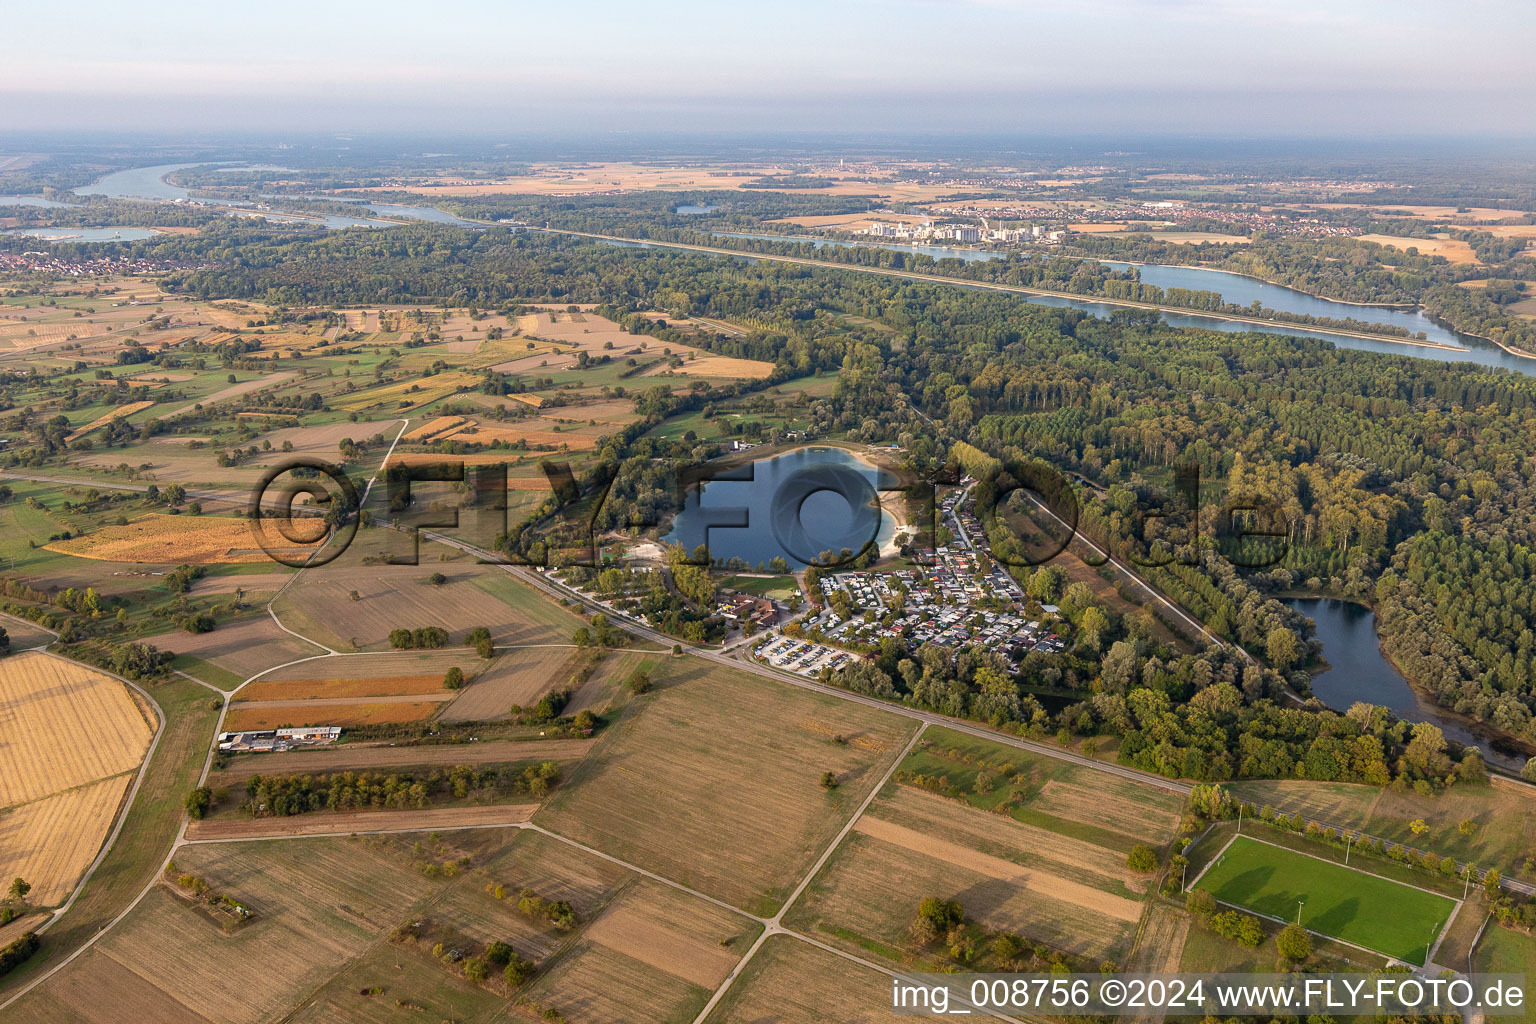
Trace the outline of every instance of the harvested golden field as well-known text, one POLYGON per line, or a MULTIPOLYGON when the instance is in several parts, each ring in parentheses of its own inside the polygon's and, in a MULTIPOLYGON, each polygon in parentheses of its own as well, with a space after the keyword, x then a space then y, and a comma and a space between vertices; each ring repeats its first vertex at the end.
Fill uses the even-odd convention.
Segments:
POLYGON ((318 812, 285 817, 209 819, 189 823, 187 837, 194 840, 313 836, 336 832, 353 833, 384 830, 435 830, 513 824, 527 821, 537 808, 537 804, 500 804, 422 810, 366 811, 348 813, 318 812))
POLYGON ((1410 248, 1415 248, 1421 254, 1432 256, 1444 256, 1450 263, 1475 264, 1479 263, 1469 243, 1447 239, 1430 238, 1426 239, 1378 234, 1357 235, 1359 241, 1371 242, 1387 247, 1406 251, 1410 248))
POLYGON ((440 716, 443 721, 486 721, 509 717, 511 705, 532 706, 545 694, 569 685, 574 670, 583 656, 572 647, 537 647, 510 650, 500 654, 489 666, 465 686, 455 701, 440 716))
POLYGON ((460 427, 469 422, 465 416, 443 416, 431 419, 426 423, 407 432, 400 438, 404 442, 427 442, 435 439, 439 436, 446 436, 453 433, 460 427))
MULTIPOLYGON (((194 565, 271 562, 271 556, 261 549, 249 520, 224 517, 180 515, 150 513, 121 526, 104 526, 90 533, 45 545, 46 549, 78 557, 108 561, 176 565, 185 563, 194 565)), ((286 545, 281 551, 302 559, 313 546, 286 545)), ((273 526, 268 535, 275 539, 281 537, 273 526)))
POLYGON ((124 683, 83 666, 42 652, 24 652, 0 661, 0 807, 13 806, 138 768, 155 731, 150 718, 124 683))
POLYGON ((30 898, 33 904, 44 907, 64 901, 93 859, 109 831, 155 732, 150 714, 122 682, 69 661, 39 652, 24 652, 0 662, 0 807, 11 808, 0 816, 0 877, 23 877, 34 886, 30 898))
POLYGON ((913 724, 884 713, 722 668, 669 660, 652 675, 658 690, 645 698, 641 709, 605 730, 594 750, 541 812, 540 822, 576 839, 750 911, 778 905, 908 740, 913 724), (843 782, 835 791, 824 790, 818 781, 824 771, 833 771, 843 782), (862 743, 840 743, 808 722, 862 743))
POLYGON ((83 321, 76 321, 61 323, 47 323, 6 319, 0 321, 0 346, 15 350, 23 350, 45 345, 65 342, 77 338, 87 338, 106 333, 105 329, 83 321))
MULTIPOLYGON (((695 357, 685 357, 683 364, 675 369, 665 365, 656 367, 640 375, 647 378, 671 373, 699 377, 762 379, 772 375, 773 365, 766 362, 700 353, 695 357)), ((673 346, 675 353, 678 346, 673 346)))
POLYGON ((82 426, 65 437, 66 442, 72 442, 106 425, 114 420, 126 417, 155 405, 154 401, 140 401, 119 405, 109 412, 82 426))
POLYGON ((451 433, 451 439, 468 443, 491 444, 498 440, 510 443, 525 442, 532 447, 552 449, 565 448, 576 450, 589 450, 595 448, 599 436, 614 432, 611 426, 593 429, 562 427, 539 418, 527 420, 526 425, 513 421, 503 425, 477 425, 451 433))
POLYGON ((34 906, 52 906, 63 902, 96 855, 133 780, 134 773, 130 771, 29 802, 0 815, 0 878, 24 878, 33 886, 28 898, 34 906))
POLYGON ((332 699, 399 695, 440 694, 444 692, 442 674, 423 675, 377 678, 331 678, 308 680, 280 680, 264 679, 247 685, 231 698, 233 702, 264 701, 290 701, 312 699, 332 699))
POLYGON ((1227 244, 1248 244, 1252 241, 1248 236, 1227 233, 1171 230, 1172 231, 1155 231, 1150 234, 1155 240, 1178 244, 1199 244, 1204 243, 1227 244))
POLYGON ((258 774, 315 774, 349 770, 363 771, 389 768, 443 765, 513 763, 551 760, 558 762, 578 760, 588 753, 596 740, 590 739, 493 740, 472 744, 433 744, 420 746, 345 744, 277 753, 237 755, 227 767, 215 773, 221 783, 239 781, 258 774))
POLYGON ((313 701, 290 701, 270 706, 254 707, 233 705, 225 717, 224 728, 228 731, 238 731, 319 725, 353 726, 413 722, 429 718, 440 708, 440 703, 431 701, 335 704, 313 701))
POLYGON ((889 976, 786 935, 770 935, 708 1018, 705 1024, 810 1024, 905 1024, 915 1018, 897 1015, 889 1008, 891 984, 889 976))

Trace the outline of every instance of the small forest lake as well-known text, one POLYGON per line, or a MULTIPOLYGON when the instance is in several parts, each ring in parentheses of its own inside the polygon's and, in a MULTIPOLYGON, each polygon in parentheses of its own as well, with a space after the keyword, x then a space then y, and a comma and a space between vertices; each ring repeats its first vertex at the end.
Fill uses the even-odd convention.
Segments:
POLYGON ((822 551, 847 548, 856 553, 871 539, 883 546, 895 535, 895 520, 878 505, 876 490, 889 485, 877 468, 841 448, 807 447, 756 460, 731 470, 690 491, 665 541, 684 545, 689 550, 707 542, 712 556, 720 561, 738 557, 753 567, 781 556, 795 569, 803 568, 822 551))
POLYGON ((1448 739, 1478 747, 1487 763, 1518 772, 1526 758, 1506 740, 1501 740, 1473 720, 1440 707, 1413 687, 1381 652, 1374 613, 1366 606, 1330 598, 1287 598, 1284 603, 1313 619, 1329 668, 1311 678, 1312 693, 1331 708, 1343 714, 1356 701, 1385 707, 1400 719, 1413 723, 1428 722, 1440 728, 1448 739))

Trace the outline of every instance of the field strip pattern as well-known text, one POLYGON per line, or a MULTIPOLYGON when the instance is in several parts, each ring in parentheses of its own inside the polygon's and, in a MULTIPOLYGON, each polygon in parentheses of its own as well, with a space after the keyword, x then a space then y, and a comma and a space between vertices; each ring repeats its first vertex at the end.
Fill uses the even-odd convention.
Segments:
POLYGON ((192 842, 270 837, 283 837, 390 830, 422 830, 491 825, 514 825, 526 822, 537 808, 537 804, 506 804, 480 807, 442 808, 417 811, 368 811, 349 813, 314 813, 282 817, 267 817, 251 819, 217 819, 191 822, 187 829, 187 841, 192 842))
POLYGON ((584 934, 585 938, 701 987, 713 989, 727 977, 737 962, 737 957, 725 948, 710 945, 687 932, 667 925, 631 907, 619 905, 608 909, 589 925, 584 934))
POLYGON ((1120 921, 1137 922, 1142 910, 1137 903, 1073 881, 1029 869, 1010 861, 919 832, 879 818, 864 817, 854 826, 858 832, 914 852, 973 871, 984 876, 1007 882, 1033 893, 1076 905, 1120 921))
POLYGON ((902 784, 893 796, 874 805, 870 814, 884 818, 891 817, 963 839, 966 844, 995 844, 1021 852, 1032 861, 1039 861, 1079 877, 1088 875, 1099 876, 1107 885, 1125 881, 1127 876, 1123 855, 1092 843, 1018 821, 1010 816, 994 815, 919 788, 902 784))
POLYGON ((123 797, 133 780, 133 773, 127 772, 28 803, 0 816, 0 879, 24 878, 33 884, 29 900, 37 906, 49 906, 63 901, 94 858, 110 828, 123 797))

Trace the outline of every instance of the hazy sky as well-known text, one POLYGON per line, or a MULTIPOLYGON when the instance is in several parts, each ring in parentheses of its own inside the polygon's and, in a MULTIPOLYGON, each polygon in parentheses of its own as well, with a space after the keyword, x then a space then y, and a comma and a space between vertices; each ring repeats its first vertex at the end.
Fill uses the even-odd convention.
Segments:
POLYGON ((1532 133, 1536 124, 1536 0, 852 0, 643 4, 556 0, 532 4, 456 0, 229 4, 79 0, 65 8, 15 2, 4 14, 8 43, 0 71, 0 129, 91 128, 411 129, 640 130, 1124 130, 1264 134, 1532 133))

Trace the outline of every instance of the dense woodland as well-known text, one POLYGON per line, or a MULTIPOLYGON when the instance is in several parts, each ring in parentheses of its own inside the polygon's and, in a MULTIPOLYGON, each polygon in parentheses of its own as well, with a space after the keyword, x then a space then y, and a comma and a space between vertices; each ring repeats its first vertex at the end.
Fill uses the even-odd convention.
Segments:
MULTIPOLYGON (((900 444, 918 472, 942 466, 960 441, 1002 461, 1038 459, 1097 483, 1079 491, 1082 529, 1121 552, 1175 556, 1151 574, 1167 593, 1258 661, 1252 667, 1217 649, 1184 656, 1158 648, 1136 624, 1112 616, 1070 686, 1110 694, 1161 690, 1172 705, 1150 732, 1142 718, 1073 714, 1068 728, 1123 731, 1126 758, 1163 770, 1223 775, 1321 773, 1340 778, 1378 777, 1370 756, 1324 754, 1350 719, 1283 710, 1276 704, 1287 684, 1303 691, 1315 644, 1276 641, 1300 625, 1273 597, 1286 591, 1333 594, 1375 605, 1389 655, 1447 705, 1533 738, 1535 615, 1527 583, 1535 523, 1530 452, 1536 449, 1536 380, 1499 371, 1339 349, 1317 340, 1175 329, 1132 310, 1101 320, 1077 311, 1033 306, 1014 296, 842 271, 633 248, 499 229, 477 232, 426 226, 250 245, 239 260, 172 277, 172 286, 206 298, 241 297, 292 305, 431 301, 508 307, 532 299, 596 302, 615 318, 655 308, 753 324, 751 334, 710 343, 721 354, 773 361, 777 372, 765 382, 679 396, 646 392, 635 399, 646 419, 611 438, 598 463, 616 483, 604 527, 650 526, 668 505, 666 462, 701 453, 641 435, 666 415, 823 369, 839 372, 836 392, 808 407, 815 433, 900 444), (1237 568, 1226 506, 1248 502, 1276 508, 1284 524, 1283 559, 1261 570, 1237 568), (1197 466, 1211 513, 1193 538, 1176 515, 1148 526, 1147 509, 1167 505, 1173 469, 1197 466), (1216 730, 1194 721, 1199 695, 1224 681, 1243 702, 1216 730), (1270 736, 1285 749, 1247 751, 1242 736, 1270 736)), ((1045 728, 1026 700, 1029 687, 1062 686, 1028 665, 1021 680, 929 679, 893 663, 847 683, 924 703, 1045 728)), ((1373 733, 1391 776, 1413 782, 1453 777, 1455 756, 1427 769, 1402 763, 1411 737, 1373 733)))

